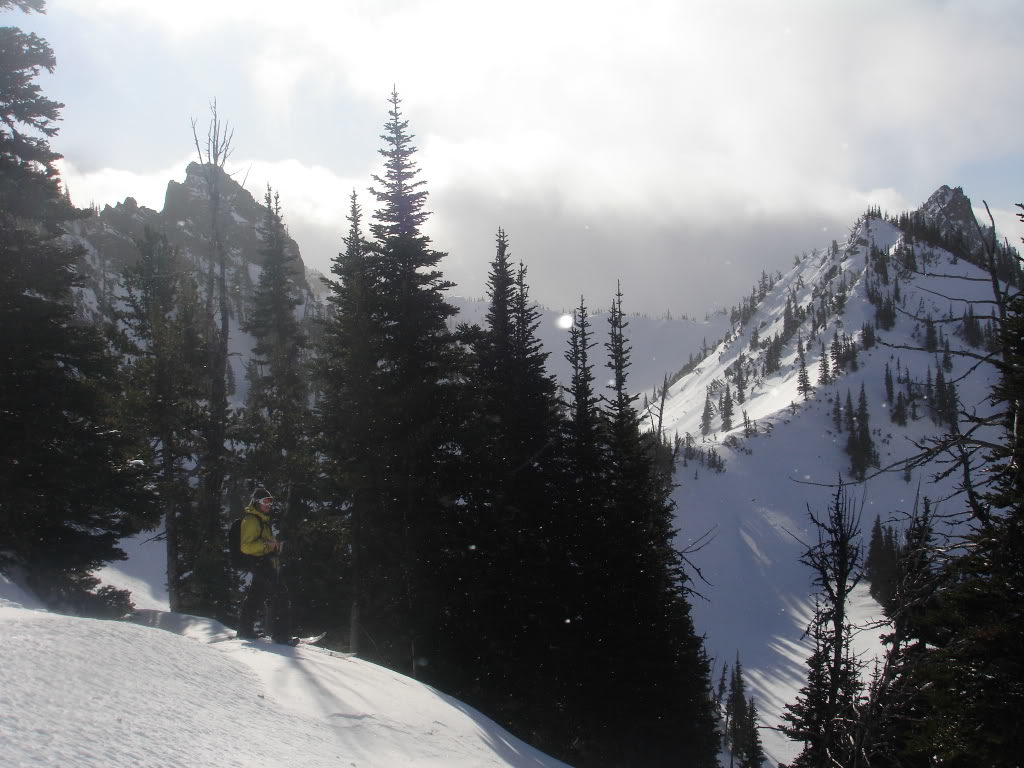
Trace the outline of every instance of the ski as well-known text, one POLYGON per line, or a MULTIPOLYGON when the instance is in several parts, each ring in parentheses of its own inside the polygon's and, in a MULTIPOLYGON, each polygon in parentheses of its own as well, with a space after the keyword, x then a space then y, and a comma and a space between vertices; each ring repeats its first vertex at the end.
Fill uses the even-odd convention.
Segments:
POLYGON ((356 653, 337 651, 314 645, 308 645, 309 650, 322 654, 338 658, 347 659, 358 658, 356 653))
POLYGON ((293 637, 287 644, 294 646, 301 645, 312 645, 318 642, 324 638, 327 632, 323 632, 317 635, 306 637, 293 637))

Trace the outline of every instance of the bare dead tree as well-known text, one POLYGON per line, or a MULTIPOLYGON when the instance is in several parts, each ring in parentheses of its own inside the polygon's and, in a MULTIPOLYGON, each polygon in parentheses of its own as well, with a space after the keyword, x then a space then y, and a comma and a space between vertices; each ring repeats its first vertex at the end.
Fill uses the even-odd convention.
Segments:
POLYGON ((228 252, 224 241, 223 212, 224 183, 228 177, 224 167, 232 152, 233 129, 221 121, 215 100, 210 103, 210 115, 205 142, 200 142, 197 120, 192 121, 193 137, 208 199, 209 215, 209 256, 207 268, 208 390, 209 415, 206 429, 198 523, 196 533, 200 537, 195 572, 200 589, 199 602, 210 614, 223 616, 228 608, 226 565, 220 546, 221 508, 226 472, 227 454, 225 446, 228 416, 227 384, 230 307, 227 286, 228 252))

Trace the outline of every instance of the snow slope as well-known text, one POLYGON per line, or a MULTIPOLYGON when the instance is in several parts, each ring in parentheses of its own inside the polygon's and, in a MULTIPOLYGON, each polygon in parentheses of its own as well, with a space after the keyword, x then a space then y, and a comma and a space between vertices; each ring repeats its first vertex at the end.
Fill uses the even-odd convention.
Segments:
MULTIPOLYGON (((801 306, 811 301, 814 288, 823 286, 834 266, 833 286, 843 278, 848 286, 845 311, 816 336, 809 338, 809 322, 801 328, 810 380, 817 382, 820 340, 828 347, 835 329, 859 339, 863 323, 874 321, 875 309, 867 300, 865 256, 871 244, 891 254, 903 238, 896 226, 879 219, 861 220, 835 256, 827 250, 815 252, 785 273, 748 323, 734 328, 734 339, 721 343, 695 370, 671 386, 664 419, 669 432, 694 435, 698 447, 714 447, 727 463, 723 474, 692 462, 677 469, 676 488, 678 547, 692 547, 707 533, 711 541, 688 557, 708 581, 693 584, 707 599, 694 600, 695 620, 715 661, 715 682, 724 662, 732 663, 738 651, 761 716, 761 735, 771 760, 789 762, 799 749, 775 730, 783 709, 804 682, 804 663, 811 649, 802 637, 810 611, 810 573, 798 560, 812 533, 807 509, 824 514, 840 474, 847 480, 851 461, 845 452, 846 434, 836 434, 831 417, 833 399, 851 392, 855 405, 862 382, 867 395, 873 436, 882 468, 916 452, 912 443, 940 429, 925 415, 902 428, 891 421, 885 395, 884 369, 887 362, 895 377, 897 361, 923 382, 928 369, 936 376, 936 355, 879 345, 859 355, 859 369, 826 386, 818 386, 807 403, 797 391, 796 335, 786 346, 779 372, 761 379, 748 391, 746 402, 735 409, 734 430, 701 437, 700 422, 707 386, 724 386, 728 369, 742 353, 751 356, 750 334, 756 326, 763 341, 781 329, 787 294, 795 293, 801 306), (757 436, 743 438, 742 409, 759 427, 757 436)), ((991 298, 986 283, 967 283, 934 274, 981 275, 978 269, 944 251, 919 247, 919 258, 931 276, 901 276, 902 308, 910 314, 960 317, 966 304, 937 297, 991 298)), ((918 489, 933 500, 944 499, 952 492, 952 480, 934 481, 935 466, 904 475, 902 469, 884 473, 848 488, 862 511, 861 529, 865 540, 875 517, 896 522, 913 506, 918 489)), ((878 608, 862 584, 854 598, 853 613, 862 630, 854 641, 866 659, 879 650, 878 608)), ((957 383, 962 408, 982 407, 992 381, 990 368, 967 372, 972 362, 956 359, 948 378, 967 377, 957 383)), ((879 338, 896 347, 924 345, 923 329, 910 316, 900 313, 891 331, 878 331, 879 338)), ((944 327, 953 349, 966 346, 951 323, 944 327)), ((956 511, 962 506, 955 498, 940 502, 942 512, 956 511)))
POLYGON ((64 768, 164 768, 175 765, 257 768, 268 766, 391 768, 398 766, 557 768, 564 765, 520 741, 475 710, 423 684, 373 664, 307 646, 297 648, 227 639, 232 633, 215 621, 154 611, 142 611, 139 620, 156 626, 78 618, 31 609, 32 599, 0 575, 0 739, 5 767, 60 766, 64 768))

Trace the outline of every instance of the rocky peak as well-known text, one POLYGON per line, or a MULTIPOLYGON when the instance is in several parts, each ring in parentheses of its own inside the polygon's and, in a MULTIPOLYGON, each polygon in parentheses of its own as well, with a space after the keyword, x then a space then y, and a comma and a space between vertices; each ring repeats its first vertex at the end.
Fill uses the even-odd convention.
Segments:
POLYGON ((939 230, 943 236, 956 237, 959 232, 972 252, 982 247, 982 242, 971 202, 961 187, 950 188, 946 185, 941 185, 916 212, 927 222, 939 230))
MULTIPOLYGON (((141 206, 131 196, 114 206, 105 206, 98 216, 83 220, 75 226, 74 234, 88 245, 93 258, 97 284, 109 282, 99 278, 100 273, 117 275, 139 258, 136 243, 147 227, 166 235, 168 239, 194 267, 198 276, 206 273, 210 252, 210 211, 206 175, 210 167, 193 162, 188 165, 184 182, 168 181, 163 210, 157 211, 141 206)), ((220 182, 221 210, 220 223, 223 239, 228 248, 229 274, 236 316, 243 319, 251 300, 258 272, 251 268, 261 266, 263 260, 261 227, 265 215, 262 200, 258 201, 229 174, 218 168, 213 168, 220 182)), ((295 280, 305 296, 310 294, 297 243, 288 236, 285 246, 299 259, 295 280)))

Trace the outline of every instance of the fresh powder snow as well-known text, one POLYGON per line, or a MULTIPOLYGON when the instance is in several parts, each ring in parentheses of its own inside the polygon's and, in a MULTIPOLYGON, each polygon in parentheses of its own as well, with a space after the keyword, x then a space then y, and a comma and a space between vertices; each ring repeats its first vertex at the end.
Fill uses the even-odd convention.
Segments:
POLYGON ((246 768, 296 765, 305 768, 394 768, 398 766, 555 768, 564 764, 533 749, 472 708, 428 686, 377 665, 310 646, 293 647, 231 639, 234 633, 215 621, 151 609, 138 612, 138 620, 154 626, 79 618, 42 611, 34 599, 0 574, 0 740, 3 765, 12 768, 167 768, 171 766, 246 768))

